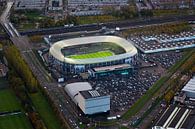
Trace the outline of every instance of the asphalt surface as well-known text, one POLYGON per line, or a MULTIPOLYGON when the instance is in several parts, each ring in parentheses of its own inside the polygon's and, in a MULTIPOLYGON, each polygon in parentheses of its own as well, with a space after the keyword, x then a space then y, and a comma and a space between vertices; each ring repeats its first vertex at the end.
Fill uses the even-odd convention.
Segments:
MULTIPOLYGON (((28 39, 25 35, 44 34, 64 33, 80 31, 86 30, 84 31, 93 31, 98 30, 105 26, 108 28, 123 27, 132 27, 144 25, 161 24, 159 23, 178 21, 186 21, 190 20, 190 21, 195 19, 195 16, 187 16, 182 18, 178 16, 177 18, 173 18, 158 19, 154 19, 146 21, 130 22, 130 21, 106 23, 107 24, 96 24, 80 26, 75 26, 67 28, 62 27, 58 28, 54 28, 37 30, 30 31, 26 32, 23 32, 19 33, 23 36, 18 36, 16 33, 15 36, 10 37, 11 41, 17 46, 22 54, 23 57, 29 66, 41 85, 50 96, 50 97, 56 106, 57 104, 57 109, 62 112, 63 115, 66 120, 70 125, 73 128, 77 128, 77 126, 76 122, 78 121, 77 116, 78 115, 73 108, 72 104, 67 104, 72 102, 71 101, 62 89, 58 87, 57 83, 52 79, 50 77, 48 73, 43 67, 32 50, 31 46, 28 39)), ((1 19, 1 23, 8 23, 7 18, 9 12, 5 11, 7 15, 2 15, 1 19)), ((12 27, 11 30, 7 30, 7 32, 10 31, 14 33, 15 33, 12 27)))
POLYGON ((48 34, 65 33, 71 32, 84 31, 93 31, 98 30, 105 26, 108 28, 114 28, 118 27, 122 28, 129 27, 143 26, 145 25, 160 24, 168 22, 185 21, 191 21, 195 20, 195 15, 189 15, 187 16, 176 16, 157 18, 153 18, 145 20, 132 21, 126 20, 128 21, 119 21, 115 22, 101 23, 97 23, 84 25, 80 25, 71 27, 60 27, 44 29, 40 29, 32 30, 24 32, 21 32, 21 35, 33 35, 37 34, 42 35, 48 34))
MULTIPOLYGON (((27 35, 29 36, 34 35, 46 35, 53 34, 66 33, 82 31, 94 31, 99 30, 103 27, 105 26, 110 29, 118 27, 122 28, 137 27, 148 25, 159 24, 161 24, 169 22, 186 21, 194 21, 195 19, 195 15, 190 15, 186 16, 178 16, 162 17, 154 18, 143 20, 139 20, 135 21, 131 20, 121 21, 112 22, 104 23, 96 23, 92 24, 80 25, 69 27, 60 27, 48 28, 32 30, 20 32, 20 34, 24 36, 27 35)), ((0 35, 0 39, 4 39, 9 38, 5 35, 0 35)))
POLYGON ((2 25, 8 34, 9 36, 9 38, 13 43, 20 51, 21 54, 23 58, 26 62, 38 80, 40 85, 44 88, 46 92, 49 96, 52 102, 63 116, 65 120, 69 123, 69 127, 66 128, 78 128, 77 121, 78 123, 77 114, 71 105, 66 103, 70 103, 68 98, 64 91, 59 87, 57 82, 51 78, 48 72, 47 72, 39 61, 32 49, 32 47, 28 39, 28 37, 19 35, 16 33, 15 32, 15 28, 13 27, 4 27, 6 26, 4 25, 9 23, 8 15, 11 8, 9 5, 13 5, 9 2, 6 10, 1 17, 0 21, 2 25))

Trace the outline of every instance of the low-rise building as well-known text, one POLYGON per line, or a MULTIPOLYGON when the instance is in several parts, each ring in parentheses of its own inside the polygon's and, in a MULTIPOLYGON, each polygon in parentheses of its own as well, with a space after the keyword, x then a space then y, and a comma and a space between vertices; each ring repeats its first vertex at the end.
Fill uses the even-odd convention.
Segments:
POLYGON ((15 0, 14 8, 17 10, 24 9, 40 9, 40 10, 45 8, 46 6, 46 0, 15 0))
POLYGON ((108 112, 110 109, 110 96, 108 95, 101 95, 98 91, 94 90, 88 90, 84 91, 80 91, 78 95, 79 101, 78 105, 85 115, 86 114, 90 114, 88 115, 97 113, 108 112))
POLYGON ((59 10, 63 10, 63 1, 61 0, 49 0, 49 5, 48 10, 53 10, 51 11, 59 10))
POLYGON ((192 109, 185 108, 181 107, 169 106, 165 111, 161 117, 159 119, 155 125, 152 129, 190 129, 194 128, 195 120, 194 110, 192 109))
POLYGON ((121 6, 125 6, 128 5, 128 0, 100 0, 102 1, 98 0, 68 0, 66 4, 67 10, 68 10, 70 15, 82 16, 83 15, 100 15, 104 13, 102 10, 103 10, 103 8, 111 6, 111 7, 120 8, 121 6))
POLYGON ((190 81, 186 84, 182 90, 184 93, 185 91, 185 93, 188 98, 192 98, 195 99, 195 76, 191 79, 190 80, 190 81))
POLYGON ((184 103, 186 98, 186 94, 184 92, 180 93, 178 96, 174 96, 174 100, 177 102, 184 103))
POLYGON ((152 5, 155 9, 167 9, 182 8, 188 8, 194 6, 195 6, 195 0, 150 0, 150 1, 152 5))
POLYGON ((84 114, 89 115, 95 114, 97 113, 108 112, 110 109, 110 96, 108 95, 103 95, 101 94, 97 91, 92 89, 91 85, 87 82, 75 82, 77 83, 72 83, 68 84, 65 86, 65 90, 70 97, 77 106, 81 109, 84 114))

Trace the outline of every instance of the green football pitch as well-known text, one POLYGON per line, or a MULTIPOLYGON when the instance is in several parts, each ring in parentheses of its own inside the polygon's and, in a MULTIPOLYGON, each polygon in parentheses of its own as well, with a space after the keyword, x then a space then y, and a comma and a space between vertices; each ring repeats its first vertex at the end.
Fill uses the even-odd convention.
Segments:
POLYGON ((0 129, 32 129, 32 127, 30 123, 22 110, 23 110, 20 104, 20 103, 14 94, 12 90, 8 89, 1 89, 0 92, 0 112, 2 112, 2 113, 7 111, 10 112, 16 110, 20 110, 21 112, 20 114, 10 115, 9 114, 4 116, 0 116, 0 129))
POLYGON ((29 121, 28 123, 27 117, 23 114, 19 114, 17 115, 13 115, 1 116, 0 119, 0 129, 32 129, 30 123, 29 121))
POLYGON ((99 52, 84 54, 78 55, 74 55, 68 56, 68 58, 77 59, 82 59, 97 58, 101 58, 105 57, 112 56, 115 54, 110 51, 99 51, 99 52))

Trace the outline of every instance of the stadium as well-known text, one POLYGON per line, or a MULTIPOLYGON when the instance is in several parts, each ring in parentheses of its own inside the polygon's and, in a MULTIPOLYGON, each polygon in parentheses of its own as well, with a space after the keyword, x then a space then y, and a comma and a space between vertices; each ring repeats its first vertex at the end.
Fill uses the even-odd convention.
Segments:
POLYGON ((53 44, 50 48, 50 55, 52 64, 58 64, 64 72, 71 73, 80 73, 88 71, 89 69, 96 68, 104 67, 113 66, 121 64, 128 64, 132 66, 133 66, 134 61, 136 58, 137 53, 137 49, 132 45, 132 43, 122 38, 115 36, 90 36, 88 37, 84 37, 68 39, 59 41, 53 44))

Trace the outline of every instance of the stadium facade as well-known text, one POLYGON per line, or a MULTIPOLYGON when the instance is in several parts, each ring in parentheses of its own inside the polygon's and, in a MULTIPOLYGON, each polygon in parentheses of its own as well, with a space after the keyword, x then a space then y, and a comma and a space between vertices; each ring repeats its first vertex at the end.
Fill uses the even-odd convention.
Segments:
POLYGON ((59 41, 53 44, 50 49, 51 61, 54 64, 58 64, 58 68, 59 67, 66 73, 79 73, 86 72, 90 69, 100 67, 110 66, 122 64, 130 64, 132 67, 134 64, 134 60, 136 60, 137 56, 137 49, 133 46, 131 42, 130 42, 125 39, 115 36, 91 36, 89 37, 84 37, 76 38, 65 40, 59 41), (62 52, 62 49, 65 48, 72 47, 80 45, 87 45, 94 44, 96 43, 112 43, 119 46, 125 50, 125 52, 123 53, 110 56, 94 58, 76 59, 74 59, 64 55, 62 52))

